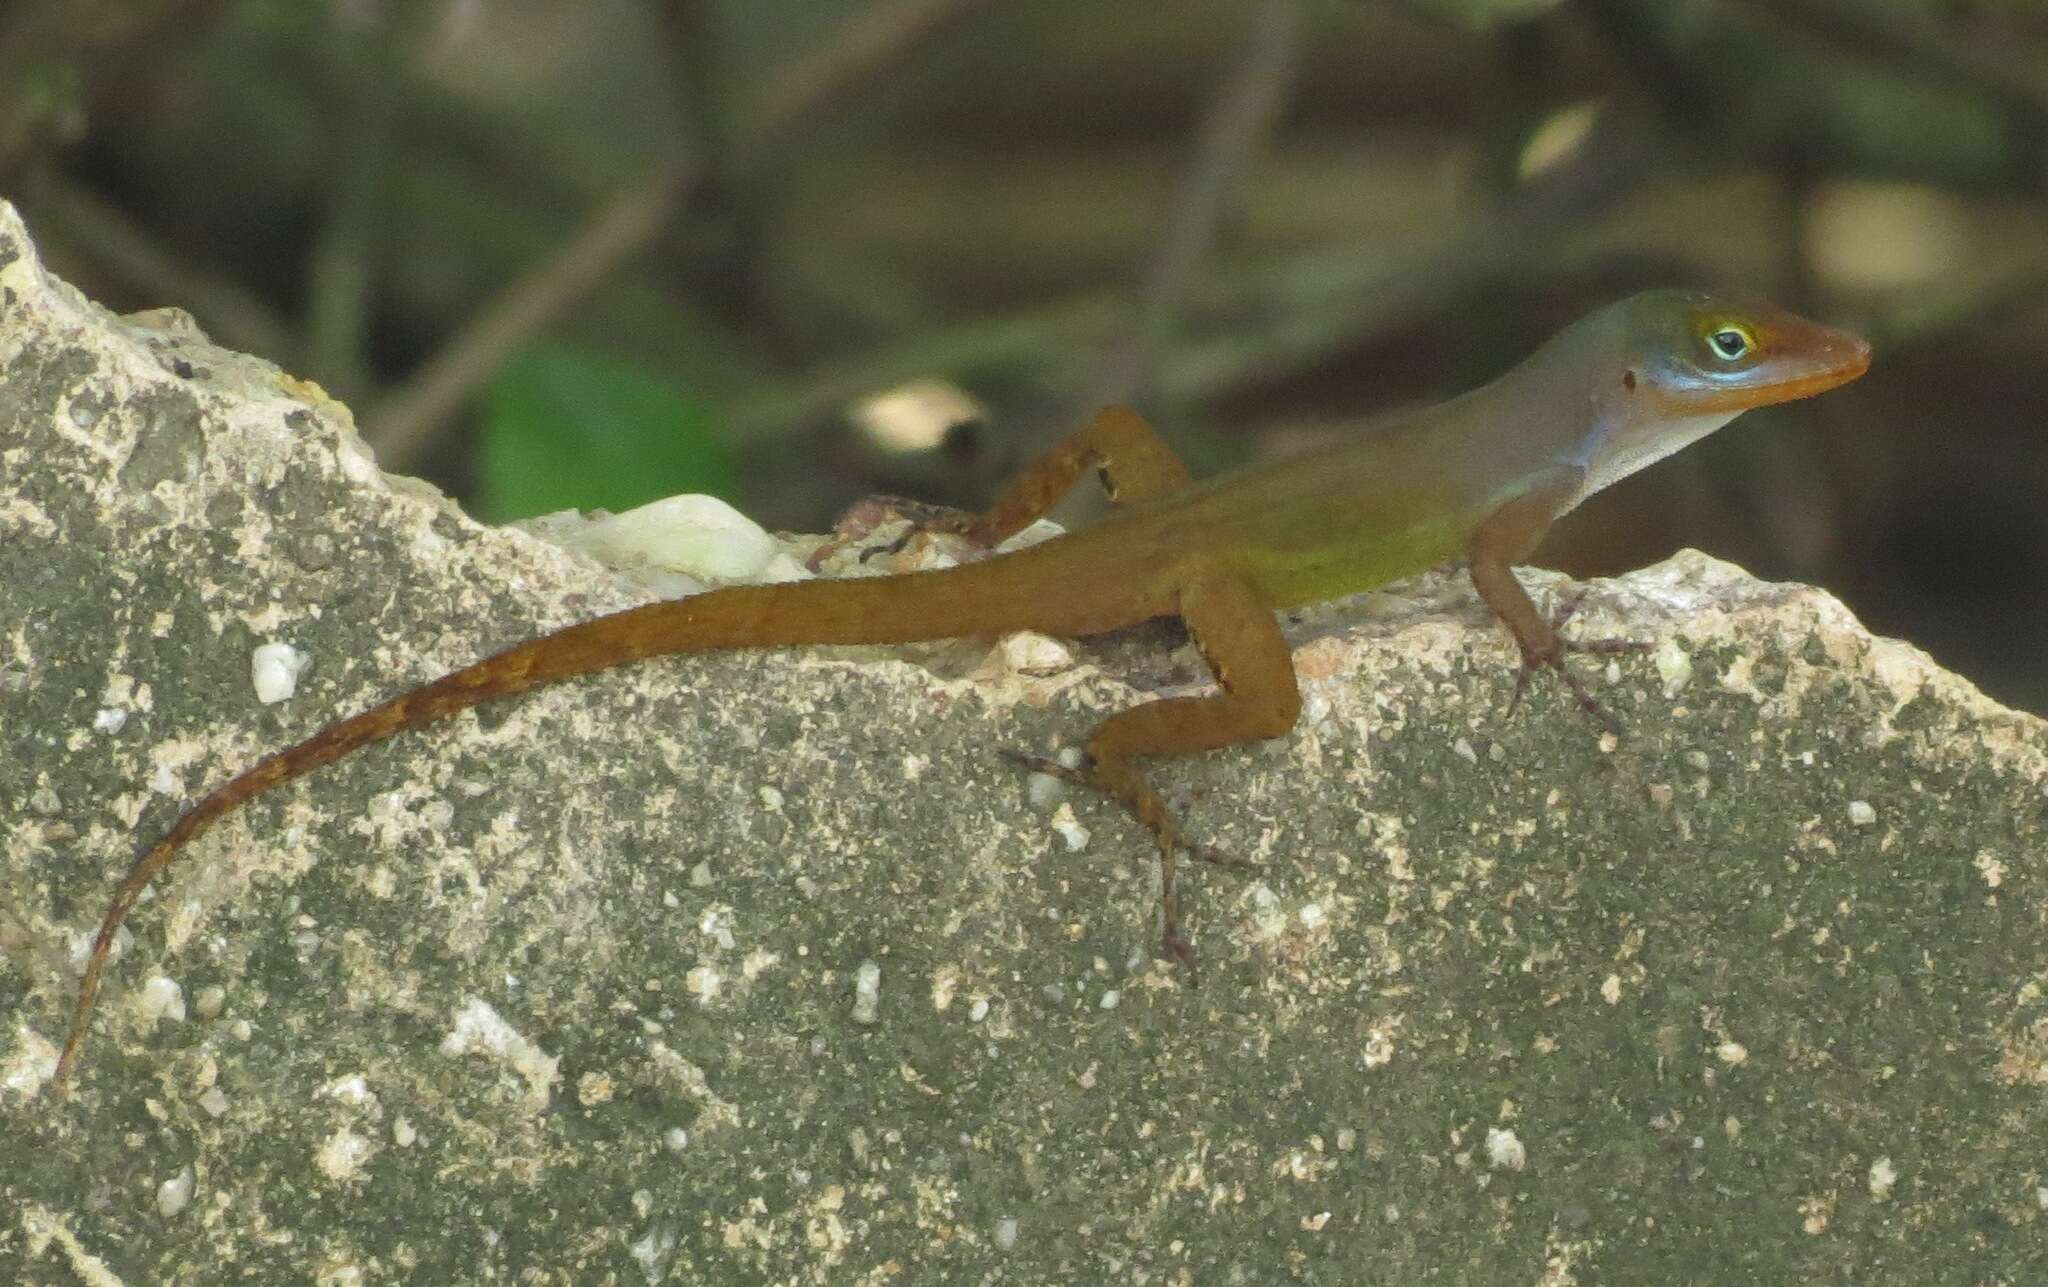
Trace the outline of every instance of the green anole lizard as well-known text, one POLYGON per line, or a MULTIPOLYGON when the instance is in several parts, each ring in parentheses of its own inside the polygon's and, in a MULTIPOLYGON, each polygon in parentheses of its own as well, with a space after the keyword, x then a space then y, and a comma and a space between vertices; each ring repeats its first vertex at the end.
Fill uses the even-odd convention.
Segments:
POLYGON ((1513 635, 1522 653, 1515 698, 1536 670, 1555 671, 1590 712, 1601 710, 1563 663, 1567 653, 1637 646, 1630 641, 1568 642, 1522 589, 1510 566, 1532 552, 1554 520, 1595 492, 1707 434, 1746 409, 1810 396, 1857 378, 1870 361, 1865 341, 1762 302, 1659 290, 1624 299, 1572 325, 1494 383, 1328 448, 1197 482, 1135 411, 1110 407, 1016 478, 987 512, 947 524, 976 545, 992 547, 1042 515, 1088 469, 1098 470, 1116 507, 1101 523, 1027 548, 950 568, 883 577, 734 587, 620 611, 528 641, 332 725, 252 766, 194 803, 133 866, 109 902, 87 962, 52 1085, 60 1091, 76 1063, 116 931, 140 896, 208 825, 240 804, 364 745, 534 687, 656 656, 738 648, 893 643, 1028 630, 1086 636, 1161 617, 1180 617, 1217 681, 1214 695, 1159 699, 1113 714, 1092 732, 1078 777, 1125 804, 1158 840, 1165 950, 1188 961, 1176 896, 1176 855, 1217 856, 1190 841, 1137 766, 1136 757, 1213 749, 1288 733, 1301 707, 1290 652, 1273 612, 1363 591, 1462 554, 1480 597, 1513 635))

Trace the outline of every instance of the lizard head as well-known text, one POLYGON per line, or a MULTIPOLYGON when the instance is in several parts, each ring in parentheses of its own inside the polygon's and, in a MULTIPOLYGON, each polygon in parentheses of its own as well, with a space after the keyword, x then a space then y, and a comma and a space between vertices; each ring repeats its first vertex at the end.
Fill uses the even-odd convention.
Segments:
POLYGON ((1615 482, 1715 430, 1747 409, 1811 396, 1854 380, 1868 369, 1871 347, 1860 336, 1795 315, 1766 301, 1694 291, 1659 290, 1637 294, 1588 319, 1605 357, 1595 362, 1596 399, 1606 428, 1591 439, 1585 495, 1615 482))
POLYGON ((1630 366, 1624 380, 1632 374, 1656 411, 1673 418, 1736 413, 1756 407, 1808 397, 1854 380, 1868 369, 1871 346, 1854 334, 1798 316, 1766 301, 1687 291, 1651 291, 1621 302, 1630 366))

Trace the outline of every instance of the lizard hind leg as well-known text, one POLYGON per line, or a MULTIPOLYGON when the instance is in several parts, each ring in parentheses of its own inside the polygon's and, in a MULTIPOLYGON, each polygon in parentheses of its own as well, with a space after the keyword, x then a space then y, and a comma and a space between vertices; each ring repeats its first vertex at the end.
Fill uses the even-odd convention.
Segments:
POLYGON ((1215 695, 1159 699, 1112 715, 1099 726, 1086 745, 1087 765, 1074 775, 1121 802, 1158 840, 1163 944, 1168 957, 1192 968, 1194 951, 1182 932, 1177 881, 1179 855, 1184 852, 1200 860, 1243 866, 1210 847, 1190 841, 1174 814, 1137 766, 1136 757, 1207 750, 1283 735, 1294 726, 1301 704, 1289 647, 1270 611, 1243 579, 1228 577, 1199 581, 1180 592, 1180 613, 1219 686, 1215 695))
MULTIPOLYGON (((1031 767, 1078 780, 1117 799, 1156 837, 1160 862, 1163 941, 1168 956, 1192 968, 1194 952, 1181 932, 1177 877, 1182 852, 1203 861, 1241 866, 1214 848, 1189 840, 1169 806, 1140 771, 1136 757, 1211 749, 1281 735, 1292 727, 1300 707, 1290 651, 1268 607, 1242 578, 1222 575, 1192 580, 1179 591, 1178 611, 1220 686, 1216 696, 1156 700, 1105 719, 1086 744, 1086 767, 1076 770, 1023 756, 1012 756, 1031 767)), ((1128 407, 1112 406, 1099 411, 1088 423, 1019 473, 984 514, 965 517, 957 533, 980 544, 995 545, 1044 515, 1089 469, 1098 472, 1112 503, 1124 504, 1164 495, 1189 484, 1188 469, 1142 417, 1128 407)))

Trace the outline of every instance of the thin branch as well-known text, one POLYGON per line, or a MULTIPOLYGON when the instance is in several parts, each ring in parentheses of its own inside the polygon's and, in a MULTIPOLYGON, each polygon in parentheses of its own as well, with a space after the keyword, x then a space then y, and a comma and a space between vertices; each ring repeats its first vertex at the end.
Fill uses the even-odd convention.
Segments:
POLYGON ((1211 257, 1227 212, 1235 205, 1249 170, 1276 128, 1298 66, 1304 20, 1301 0, 1266 0, 1254 16, 1249 43, 1226 79, 1200 128, 1195 155, 1176 186, 1141 292, 1139 311, 1128 334, 1113 347, 1096 382, 1083 397, 1084 411, 1108 402, 1128 401, 1149 383, 1160 348, 1171 339, 1201 265, 1211 257))
POLYGON ((381 29, 338 33, 328 50, 351 88, 349 100, 334 122, 336 162, 326 172, 325 210, 308 255, 305 360, 310 371, 345 401, 363 395, 371 386, 367 353, 369 319, 387 184, 387 175, 400 92, 393 84, 395 34, 381 29))
POLYGON ((2048 50, 1964 40, 1916 7, 1856 0, 1743 0, 1747 5, 1779 21, 1794 23, 1850 49, 1878 51, 1908 69, 1931 74, 1962 88, 1991 95, 2040 123, 2048 119, 2048 50))
POLYGON ((822 47, 792 62, 778 74, 754 106, 743 149, 752 157, 772 147, 808 118, 898 66, 920 43, 987 6, 990 0, 895 0, 850 17, 822 47))
POLYGON ((478 310, 440 352, 374 405, 364 417, 364 433, 386 469, 403 471, 416 463, 437 428, 519 347, 589 295, 624 262, 652 242, 669 222, 687 190, 691 171, 671 160, 644 182, 612 198, 552 257, 505 288, 478 310))
POLYGON ((1468 295, 1489 283, 1596 260, 1596 253, 1564 251, 1567 239, 1665 165, 1668 142, 1654 127, 1649 116, 1624 102, 1610 104, 1574 155, 1521 186, 1502 204, 1439 243, 1414 250, 1364 257, 1349 249, 1303 256, 1281 270, 1248 280, 1223 301, 1228 324, 1209 340, 1181 346, 1162 363, 1162 389, 1174 398, 1196 401, 1228 393, 1248 381, 1306 369, 1337 351, 1396 328, 1442 302, 1468 295))
MULTIPOLYGON (((1619 104, 1610 108, 1577 153, 1518 190, 1498 207, 1433 244, 1412 250, 1361 252, 1350 246, 1304 254, 1270 266, 1221 269, 1190 288, 1191 330, 1210 317, 1220 319, 1211 332, 1179 345, 1160 361, 1157 393, 1168 402, 1194 401, 1306 368, 1449 299, 1556 255, 1563 240, 1633 189, 1660 164, 1663 144, 1643 117, 1619 104)), ((1087 388, 1084 361, 1130 322, 1132 305, 1123 291, 1095 290, 1000 317, 983 319, 822 366, 793 381, 766 389, 730 408, 728 426, 740 440, 773 438, 841 409, 860 396, 911 378, 940 374, 1028 373, 1049 389, 1077 397, 1087 388)))

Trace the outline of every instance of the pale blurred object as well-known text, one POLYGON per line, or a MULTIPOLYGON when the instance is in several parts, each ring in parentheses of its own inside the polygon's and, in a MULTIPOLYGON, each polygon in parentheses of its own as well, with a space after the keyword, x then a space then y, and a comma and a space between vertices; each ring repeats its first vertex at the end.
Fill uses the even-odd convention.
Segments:
POLYGON ((1978 238, 1963 204, 1939 190, 1917 184, 1835 183, 1821 186, 1807 204, 1802 249, 1814 273, 1832 288, 1863 292, 1886 292, 1934 284, 1965 268, 1978 238))
POLYGON ((986 422, 987 410, 960 387, 937 379, 915 380, 864 399, 853 408, 852 419, 866 441, 886 451, 901 454, 931 450, 942 444, 950 431, 963 424, 986 422))
POLYGON ((1530 133, 1517 158, 1517 178, 1526 182, 1575 155, 1591 133, 1600 116, 1603 104, 1597 100, 1587 100, 1563 108, 1549 115, 1530 133))

